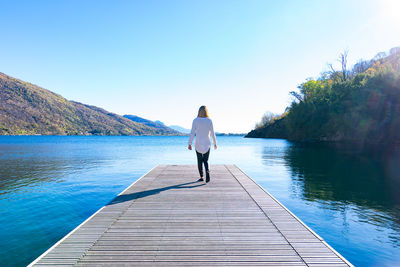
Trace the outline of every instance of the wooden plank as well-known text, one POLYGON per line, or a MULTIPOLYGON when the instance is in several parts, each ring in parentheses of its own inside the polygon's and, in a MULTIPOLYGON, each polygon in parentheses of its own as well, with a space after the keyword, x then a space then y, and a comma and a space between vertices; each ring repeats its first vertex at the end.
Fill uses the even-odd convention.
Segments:
POLYGON ((330 266, 352 266, 346 260, 274 198, 234 165, 212 165, 212 181, 208 184, 197 182, 197 168, 193 165, 159 165, 126 189, 111 202, 78 227, 31 264, 30 266, 156 266, 160 265, 179 266, 318 266, 326 264, 330 266))

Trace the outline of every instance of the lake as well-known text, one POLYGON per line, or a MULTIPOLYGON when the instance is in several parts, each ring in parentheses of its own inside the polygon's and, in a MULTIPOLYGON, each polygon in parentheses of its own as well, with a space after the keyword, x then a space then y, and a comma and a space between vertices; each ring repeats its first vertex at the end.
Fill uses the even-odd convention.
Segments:
MULTIPOLYGON (((273 195, 345 257, 356 266, 400 266, 400 149, 393 147, 389 149, 320 144, 299 144, 277 139, 248 139, 236 136, 218 136, 219 147, 216 151, 212 150, 210 156, 211 171, 213 164, 235 164, 273 195)), ((0 223, 2 227, 0 233, 0 261, 2 266, 24 266, 28 264, 97 210, 106 204, 130 184, 158 164, 196 164, 195 152, 187 150, 187 137, 158 137, 142 136, 138 137, 100 136, 0 136, 0 223)))

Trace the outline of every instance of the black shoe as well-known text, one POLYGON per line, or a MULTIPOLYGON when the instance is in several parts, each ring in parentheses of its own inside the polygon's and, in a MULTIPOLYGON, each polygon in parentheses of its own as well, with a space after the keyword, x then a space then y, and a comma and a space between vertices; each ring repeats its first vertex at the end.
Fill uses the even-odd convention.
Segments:
POLYGON ((203 181, 205 180, 201 177, 198 181, 199 182, 203 181))
POLYGON ((210 180, 210 177, 209 172, 206 172, 206 182, 207 184, 210 180))

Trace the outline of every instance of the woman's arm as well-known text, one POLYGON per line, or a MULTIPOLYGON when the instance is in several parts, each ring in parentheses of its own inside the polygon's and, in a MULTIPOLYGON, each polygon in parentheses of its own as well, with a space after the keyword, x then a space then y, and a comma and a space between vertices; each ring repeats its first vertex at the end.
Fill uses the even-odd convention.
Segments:
POLYGON ((191 131, 189 140, 188 145, 188 149, 191 150, 192 150, 192 144, 195 134, 196 127, 195 122, 195 120, 193 120, 191 131))
POLYGON ((215 149, 217 149, 217 145, 216 136, 213 128, 213 124, 211 120, 211 127, 210 132, 211 130, 211 136, 213 140, 214 148, 215 149))

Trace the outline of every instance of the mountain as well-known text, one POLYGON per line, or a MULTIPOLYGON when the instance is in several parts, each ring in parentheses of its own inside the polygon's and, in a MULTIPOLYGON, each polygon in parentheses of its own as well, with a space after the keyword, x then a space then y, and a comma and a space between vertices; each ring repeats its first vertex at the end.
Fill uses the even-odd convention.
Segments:
POLYGON ((318 79, 308 79, 298 87, 300 92, 290 92, 295 99, 282 116, 265 116, 259 125, 245 137, 282 138, 297 141, 335 141, 368 144, 400 144, 400 47, 394 47, 387 53, 381 52, 369 60, 361 60, 350 70, 346 69, 346 54, 341 54, 342 64, 342 69, 337 71, 333 70, 327 73, 323 73, 318 79))
POLYGON ((123 117, 135 122, 141 123, 148 126, 156 128, 162 130, 166 133, 174 135, 176 135, 180 134, 179 132, 166 126, 162 122, 158 121, 153 121, 145 119, 135 115, 123 115, 123 117))
POLYGON ((189 129, 187 129, 177 125, 172 125, 168 126, 168 127, 173 129, 177 131, 185 134, 189 134, 191 130, 189 129))
POLYGON ((164 123, 158 120, 155 121, 155 122, 160 124, 166 126, 164 123))
POLYGON ((0 135, 110 135, 169 135, 178 133, 158 127, 146 125, 142 123, 134 122, 128 119, 95 106, 88 105, 73 101, 70 101, 59 95, 43 88, 20 80, 9 76, 0 72, 0 135))
POLYGON ((148 120, 135 115, 124 115, 123 117, 130 119, 133 121, 142 123, 149 126, 164 128, 166 131, 171 130, 175 132, 176 133, 177 132, 183 134, 189 134, 191 130, 181 127, 177 125, 166 126, 164 123, 158 120, 154 121, 148 120))

